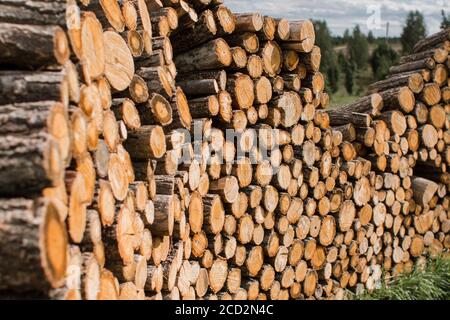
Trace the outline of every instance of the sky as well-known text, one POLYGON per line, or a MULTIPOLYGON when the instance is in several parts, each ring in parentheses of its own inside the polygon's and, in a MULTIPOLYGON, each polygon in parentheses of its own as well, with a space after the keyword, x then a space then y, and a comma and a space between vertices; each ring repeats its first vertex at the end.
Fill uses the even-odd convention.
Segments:
POLYGON ((419 10, 424 14, 428 35, 439 31, 441 20, 441 10, 444 9, 450 15, 450 0, 329 0, 224 0, 225 4, 231 9, 236 12, 260 12, 275 17, 280 17, 299 20, 308 18, 326 20, 330 29, 334 35, 342 35, 346 29, 352 29, 355 25, 359 24, 362 30, 366 33, 370 30, 377 36, 385 36, 387 23, 389 23, 389 36, 400 36, 407 13, 411 10, 419 10))

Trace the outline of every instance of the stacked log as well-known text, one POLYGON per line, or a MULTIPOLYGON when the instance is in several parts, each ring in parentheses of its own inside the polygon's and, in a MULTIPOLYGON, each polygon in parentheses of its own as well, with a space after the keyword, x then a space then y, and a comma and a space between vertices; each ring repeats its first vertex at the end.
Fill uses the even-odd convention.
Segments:
POLYGON ((411 269, 415 260, 423 255, 437 255, 450 248, 449 223, 449 194, 450 182, 448 168, 450 164, 449 149, 449 80, 449 51, 450 29, 446 29, 417 43, 412 54, 401 58, 399 64, 391 68, 387 79, 375 83, 369 86, 369 95, 357 102, 336 110, 328 110, 331 124, 352 123, 356 130, 356 141, 355 145, 359 155, 366 158, 372 162, 378 183, 372 201, 375 206, 373 213, 375 219, 375 208, 381 213, 375 226, 383 228, 383 240, 384 260, 382 265, 387 275, 396 275, 411 269))
MULTIPOLYGON (((275 19, 255 13, 234 14, 219 0, 199 0, 51 1, 0 1, 0 120, 0 182, 1 255, 0 290, 19 296, 32 291, 53 299, 250 299, 343 299, 346 291, 372 290, 382 277, 383 270, 397 274, 429 252, 436 253, 448 247, 448 182, 442 182, 445 168, 440 161, 442 175, 430 174, 430 158, 413 164, 414 154, 448 156, 448 120, 441 120, 442 110, 448 118, 448 107, 435 107, 441 100, 447 104, 448 66, 437 37, 418 47, 440 49, 438 66, 427 81, 422 71, 410 76, 393 71, 393 81, 382 83, 372 95, 339 110, 326 110, 330 100, 324 89, 324 77, 319 71, 321 55, 311 22, 275 19), (426 119, 412 126, 417 113, 426 119), (425 103, 417 108, 419 96, 425 103)), ((419 48, 416 59, 408 56, 397 70, 411 73, 412 65, 424 66, 430 55, 419 48)))
MULTIPOLYGON (((0 251, 2 257, 0 283, 1 290, 19 289, 29 291, 49 290, 64 284, 67 265, 67 252, 68 238, 64 221, 68 214, 65 180, 65 169, 71 158, 71 125, 69 116, 70 82, 68 75, 71 71, 69 42, 65 32, 57 23, 65 21, 59 19, 65 10, 65 4, 56 2, 42 18, 31 6, 25 6, 23 15, 14 16, 21 6, 17 3, 3 1, 1 5, 0 32, 0 62, 2 70, 0 74, 0 111, 1 115, 0 164, 1 168, 0 179, 4 184, 1 189, 0 237, 2 244, 0 251)), ((81 171, 79 180, 83 179, 81 171)))

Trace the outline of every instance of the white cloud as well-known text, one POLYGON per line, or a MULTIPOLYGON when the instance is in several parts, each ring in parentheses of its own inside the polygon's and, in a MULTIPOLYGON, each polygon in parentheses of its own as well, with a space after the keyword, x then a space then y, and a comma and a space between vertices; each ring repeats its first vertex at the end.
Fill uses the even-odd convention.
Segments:
MULTIPOLYGON (((374 34, 380 36, 385 34, 386 26, 389 21, 390 28, 390 36, 396 36, 400 35, 405 18, 407 14, 410 10, 419 10, 424 14, 428 33, 438 32, 441 20, 441 10, 443 9, 450 14, 450 1, 446 0, 328 0, 225 0, 225 4, 236 12, 251 12, 255 11, 276 17, 285 17, 291 19, 304 19, 308 18, 326 20, 330 28, 334 34, 338 35, 342 34, 345 30, 353 28, 356 24, 360 25, 363 31, 368 32, 367 23, 369 18, 373 18, 373 13, 370 9, 376 7, 380 7, 379 18, 375 20, 381 23, 376 30, 372 30, 374 34)), ((373 23, 368 26, 374 27, 373 23)))

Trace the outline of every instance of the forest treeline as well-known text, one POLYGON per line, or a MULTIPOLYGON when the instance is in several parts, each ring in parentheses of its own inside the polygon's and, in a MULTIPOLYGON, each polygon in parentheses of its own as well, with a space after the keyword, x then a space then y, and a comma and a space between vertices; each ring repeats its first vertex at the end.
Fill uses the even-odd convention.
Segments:
MULTIPOLYGON (((389 38, 383 37, 375 38, 371 30, 367 35, 362 32, 360 26, 356 25, 352 30, 346 30, 342 36, 333 36, 325 20, 313 20, 317 39, 317 45, 321 48, 322 58, 321 71, 326 77, 327 90, 332 95, 336 94, 340 89, 345 90, 347 94, 356 96, 365 94, 366 83, 372 83, 384 78, 388 73, 390 67, 399 61, 400 56, 411 53, 414 44, 427 36, 427 29, 424 15, 418 11, 410 11, 407 16, 400 38, 389 38)), ((450 16, 442 10, 442 16, 441 29, 450 28, 450 16)))

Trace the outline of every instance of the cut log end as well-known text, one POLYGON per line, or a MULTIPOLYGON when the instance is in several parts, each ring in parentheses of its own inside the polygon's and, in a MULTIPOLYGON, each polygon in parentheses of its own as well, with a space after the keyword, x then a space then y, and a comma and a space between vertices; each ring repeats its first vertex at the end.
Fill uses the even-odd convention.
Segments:
POLYGON ((41 233, 40 241, 42 265, 52 287, 60 287, 64 282, 67 265, 67 251, 68 243, 66 230, 64 224, 61 222, 60 215, 56 206, 52 202, 48 202, 38 210, 44 210, 44 221, 41 226, 40 235, 41 233))
POLYGON ((270 76, 274 76, 280 72, 282 64, 283 58, 281 49, 275 41, 269 41, 264 47, 262 51, 262 57, 263 61, 264 69, 270 76))
POLYGON ((163 128, 159 126, 155 126, 155 127, 152 131, 149 138, 149 145, 155 158, 162 158, 166 151, 165 136, 163 128))
POLYGON ((192 117, 190 111, 189 104, 187 99, 186 96, 181 88, 177 88, 176 97, 175 97, 177 108, 179 118, 182 126, 187 129, 191 129, 190 128, 192 124, 192 117))
POLYGON ((224 66, 230 66, 233 60, 233 58, 230 47, 228 45, 225 40, 221 39, 217 39, 215 43, 215 51, 218 61, 224 66))

